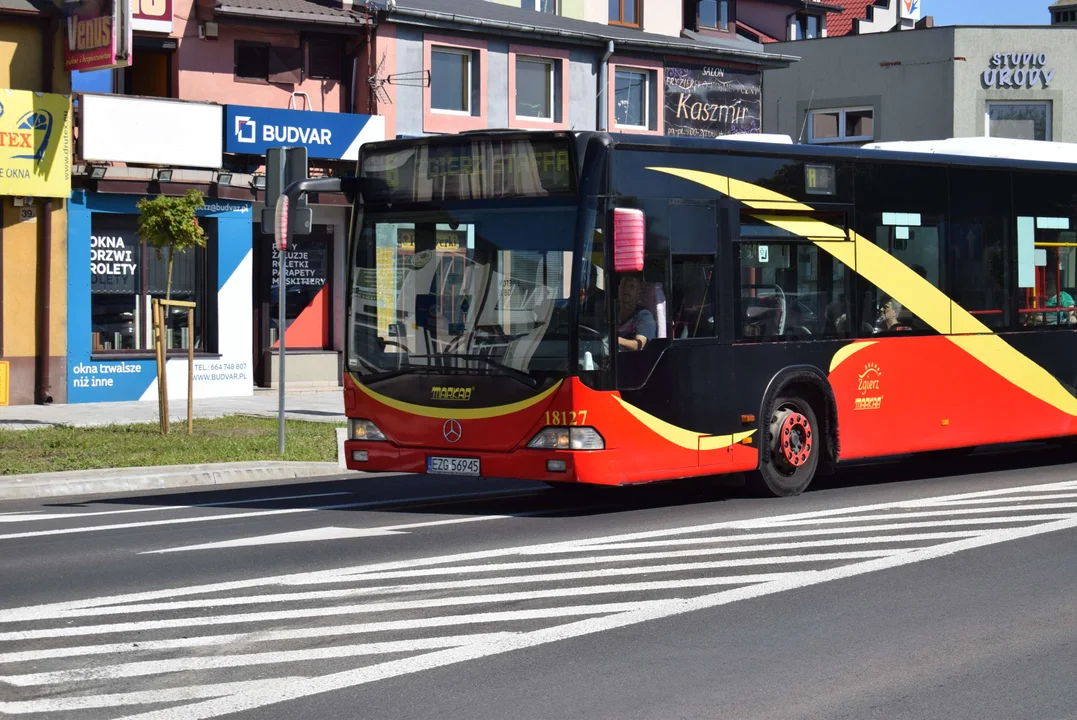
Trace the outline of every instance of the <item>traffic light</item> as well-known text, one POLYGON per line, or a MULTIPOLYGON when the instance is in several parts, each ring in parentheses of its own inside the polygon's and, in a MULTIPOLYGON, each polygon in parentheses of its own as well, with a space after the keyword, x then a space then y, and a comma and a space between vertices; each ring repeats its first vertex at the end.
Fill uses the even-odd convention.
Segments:
MULTIPOLYGON (((280 147, 267 149, 266 164, 265 207, 262 211, 261 222, 263 233, 273 234, 277 200, 287 187, 293 183, 308 178, 308 168, 307 149, 303 147, 280 147)), ((310 234, 312 229, 312 210, 308 207, 307 198, 303 195, 293 201, 289 214, 291 233, 299 235, 310 234)))

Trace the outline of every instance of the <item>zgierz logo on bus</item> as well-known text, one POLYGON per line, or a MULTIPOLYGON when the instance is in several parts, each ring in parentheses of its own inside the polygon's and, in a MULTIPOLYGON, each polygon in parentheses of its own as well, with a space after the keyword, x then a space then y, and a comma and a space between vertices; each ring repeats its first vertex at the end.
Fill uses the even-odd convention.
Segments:
POLYGON ((881 390, 881 370, 876 363, 868 363, 858 378, 858 390, 862 397, 855 398, 854 410, 876 410, 881 408, 883 396, 878 394, 881 390))

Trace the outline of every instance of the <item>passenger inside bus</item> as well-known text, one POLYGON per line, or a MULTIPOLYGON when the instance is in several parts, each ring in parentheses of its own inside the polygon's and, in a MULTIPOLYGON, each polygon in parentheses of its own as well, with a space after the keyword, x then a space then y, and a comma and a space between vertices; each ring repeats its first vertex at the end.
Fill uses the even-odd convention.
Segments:
POLYGON ((643 275, 636 273, 622 275, 618 288, 618 350, 623 351, 641 351, 649 341, 655 338, 657 333, 657 324, 654 313, 644 305, 644 291, 645 287, 643 275))
POLYGON ((907 331, 911 330, 910 326, 904 323, 899 319, 902 309, 902 305, 892 297, 884 296, 884 300, 880 305, 879 317, 876 322, 874 332, 879 333, 907 331))

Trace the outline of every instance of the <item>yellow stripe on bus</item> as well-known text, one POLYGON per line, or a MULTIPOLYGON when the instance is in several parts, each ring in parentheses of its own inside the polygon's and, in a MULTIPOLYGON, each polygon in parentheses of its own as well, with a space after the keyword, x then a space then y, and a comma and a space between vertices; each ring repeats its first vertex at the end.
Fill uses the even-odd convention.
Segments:
POLYGON ((378 393, 365 386, 357 376, 352 375, 359 390, 377 402, 396 410, 421 417, 437 419, 477 420, 505 416, 531 407, 547 399, 561 387, 563 381, 559 381, 549 389, 532 398, 511 404, 481 408, 438 408, 400 401, 378 393))
MULTIPOLYGON (((824 236, 830 237, 839 229, 813 217, 814 222, 802 226, 809 229, 810 235, 802 235, 902 304, 932 328, 1015 386, 1067 414, 1077 417, 1077 399, 1069 392, 1047 371, 1007 343, 926 279, 878 246, 853 231, 849 231, 848 236, 853 242, 818 241, 823 225, 831 229, 824 236)), ((750 184, 709 173, 671 168, 652 167, 647 169, 683 178, 721 192, 722 188, 737 189, 750 184)), ((762 190, 769 195, 768 199, 796 201, 769 190, 758 188, 750 196, 758 196, 762 190)), ((784 227, 789 219, 764 217, 765 221, 777 227, 784 227)), ((724 193, 742 202, 742 197, 732 193, 724 193)))
POLYGON ((653 432, 676 445, 689 450, 715 450, 729 447, 754 434, 754 430, 728 435, 713 436, 691 431, 671 424, 656 417, 626 402, 618 396, 614 396, 621 406, 641 423, 653 432))

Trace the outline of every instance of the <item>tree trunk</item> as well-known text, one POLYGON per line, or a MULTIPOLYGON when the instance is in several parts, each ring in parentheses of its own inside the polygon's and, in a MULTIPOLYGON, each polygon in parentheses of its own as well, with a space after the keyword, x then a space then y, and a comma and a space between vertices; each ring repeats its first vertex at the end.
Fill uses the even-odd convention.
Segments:
POLYGON ((169 249, 169 255, 167 273, 166 296, 166 300, 170 301, 171 297, 171 289, 173 269, 174 255, 173 249, 169 249))

